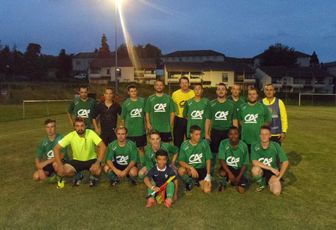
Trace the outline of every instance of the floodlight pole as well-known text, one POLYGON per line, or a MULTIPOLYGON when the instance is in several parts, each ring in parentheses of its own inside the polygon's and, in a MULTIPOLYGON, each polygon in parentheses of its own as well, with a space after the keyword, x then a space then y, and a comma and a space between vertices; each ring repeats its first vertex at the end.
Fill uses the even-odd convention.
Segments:
POLYGON ((117 7, 118 3, 118 0, 115 0, 115 18, 114 22, 115 26, 114 24, 115 30, 115 92, 117 95, 118 91, 118 78, 117 73, 118 75, 117 71, 118 65, 117 56, 118 58, 117 53, 117 48, 118 50, 117 43, 117 23, 118 5, 117 7))

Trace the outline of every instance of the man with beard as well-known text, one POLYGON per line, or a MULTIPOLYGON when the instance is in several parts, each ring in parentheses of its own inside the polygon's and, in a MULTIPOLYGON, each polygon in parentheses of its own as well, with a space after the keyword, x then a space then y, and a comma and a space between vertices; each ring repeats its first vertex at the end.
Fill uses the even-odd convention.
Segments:
POLYGON ((162 80, 157 79, 154 85, 155 94, 149 96, 145 104, 146 120, 147 129, 150 131, 152 130, 160 132, 161 140, 164 142, 168 142, 172 141, 171 130, 174 121, 175 107, 174 103, 169 95, 168 95, 163 92, 164 84, 162 80))
POLYGON ((248 102, 241 105, 238 109, 238 118, 240 125, 242 129, 242 140, 248 145, 249 153, 251 153, 251 145, 259 141, 260 128, 264 125, 268 125, 271 123, 272 119, 271 113, 267 107, 258 101, 258 91, 254 88, 250 88, 248 91, 248 102))
POLYGON ((217 155, 220 142, 228 137, 228 131, 231 126, 238 126, 237 115, 237 111, 232 101, 227 99, 227 89, 225 83, 218 83, 216 91, 217 99, 211 101, 209 108, 209 117, 206 121, 206 126, 205 135, 206 139, 210 140, 210 144, 212 155, 212 174, 214 173, 217 155))
POLYGON ((68 134, 58 142, 58 144, 54 147, 55 161, 57 165, 57 174, 62 177, 67 176, 71 177, 75 175, 74 182, 73 186, 78 186, 83 178, 82 171, 86 170, 90 171, 90 179, 89 183, 90 187, 95 186, 98 181, 98 177, 101 173, 101 162, 104 160, 106 147, 101 139, 93 130, 87 129, 84 120, 81 118, 76 118, 74 124, 75 131, 73 131, 68 134), (61 149, 66 147, 69 145, 71 146, 73 159, 65 162, 63 166, 61 159, 61 149), (95 148, 98 147, 98 154, 95 148))
POLYGON ((176 110, 176 115, 174 121, 174 130, 173 128, 174 144, 175 146, 180 147, 186 135, 187 127, 187 120, 184 118, 183 113, 185 105, 187 101, 195 96, 195 94, 193 90, 189 89, 189 84, 190 86, 189 79, 186 77, 181 77, 179 80, 180 89, 176 90, 172 95, 172 99, 174 102, 176 106, 177 112, 176 110))

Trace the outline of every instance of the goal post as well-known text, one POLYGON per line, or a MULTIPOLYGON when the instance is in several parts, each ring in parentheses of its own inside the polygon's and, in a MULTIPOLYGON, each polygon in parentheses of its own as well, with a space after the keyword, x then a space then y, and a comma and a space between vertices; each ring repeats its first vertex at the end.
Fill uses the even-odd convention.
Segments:
MULTIPOLYGON (((22 117, 24 120, 27 116, 27 108, 28 104, 35 104, 34 108, 33 109, 34 111, 39 112, 44 111, 44 115, 48 116, 52 114, 51 111, 53 107, 52 104, 59 104, 63 105, 64 104, 73 101, 69 99, 64 99, 62 100, 23 100, 22 103, 22 117), (45 104, 45 108, 41 108, 41 106, 36 106, 39 104, 37 103, 44 104, 45 104)), ((65 108, 61 111, 66 111, 66 108, 65 108)))
MULTIPOLYGON (((336 94, 326 93, 299 93, 298 104, 300 107, 303 103, 303 97, 309 97, 309 100, 313 106, 314 104, 314 103, 318 105, 336 105, 336 94)), ((308 101, 307 99, 306 101, 308 101)))

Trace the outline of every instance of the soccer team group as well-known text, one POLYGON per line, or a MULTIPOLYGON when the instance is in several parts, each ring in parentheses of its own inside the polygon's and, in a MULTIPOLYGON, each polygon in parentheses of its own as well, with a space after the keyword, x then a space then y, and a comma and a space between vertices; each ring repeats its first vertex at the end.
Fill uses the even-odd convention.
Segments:
POLYGON ((64 185, 64 177, 73 177, 73 186, 79 186, 84 178, 83 171, 89 171, 89 186, 94 187, 103 172, 114 188, 126 177, 134 186, 142 180, 148 188, 146 208, 162 202, 169 208, 177 199, 177 191, 182 181, 187 192, 198 186, 206 193, 211 192, 214 180, 218 191, 224 191, 228 185, 234 186, 239 193, 243 193, 251 182, 257 182, 257 191, 261 191, 268 186, 273 195, 280 195, 282 178, 288 167, 288 159, 281 145, 286 135, 288 125, 286 111, 283 101, 275 97, 274 85, 266 85, 263 90, 266 97, 261 100, 258 97, 258 90, 249 87, 246 102, 241 95, 240 85, 232 85, 230 97, 225 83, 218 84, 216 90, 217 98, 211 101, 204 97, 202 83, 194 84, 192 90, 188 78, 182 76, 179 81, 180 88, 170 96, 164 93, 164 82, 157 79, 154 85, 155 92, 146 99, 138 96, 137 86, 131 85, 127 88, 129 97, 120 105, 114 99, 113 88, 105 88, 103 99, 98 103, 88 96, 88 86, 79 86, 79 96, 75 98, 68 108, 68 119, 75 130, 64 136, 56 132, 56 121, 51 119, 45 121, 46 135, 37 148, 35 161, 36 169, 33 175, 34 180, 43 180, 48 178, 58 184, 61 189, 64 185), (118 116, 121 120, 118 126, 118 116))

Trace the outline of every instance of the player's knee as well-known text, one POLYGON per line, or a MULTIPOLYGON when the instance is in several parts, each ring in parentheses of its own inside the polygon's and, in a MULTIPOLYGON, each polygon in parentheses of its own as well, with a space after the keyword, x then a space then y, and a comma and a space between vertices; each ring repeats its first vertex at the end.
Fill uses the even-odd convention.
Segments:
POLYGON ((43 180, 47 178, 47 177, 44 171, 42 170, 38 170, 38 176, 39 180, 43 180))
POLYGON ((110 170, 110 168, 106 163, 103 167, 103 171, 106 173, 108 173, 110 170))
POLYGON ((178 174, 181 176, 185 175, 187 172, 187 171, 184 167, 180 167, 178 170, 178 174))
POLYGON ((237 191, 241 194, 245 193, 245 188, 240 186, 238 186, 237 189, 237 191))
POLYGON ((253 166, 251 170, 253 176, 259 176, 263 173, 262 172, 261 168, 257 166, 253 166))
POLYGON ((205 194, 206 193, 210 193, 211 191, 211 185, 209 184, 207 185, 205 185, 203 190, 205 194))
POLYGON ((129 173, 130 176, 135 177, 136 177, 138 173, 138 169, 136 167, 132 167, 129 173))
POLYGON ((38 171, 35 171, 33 174, 33 180, 38 181, 39 179, 39 175, 38 171))

